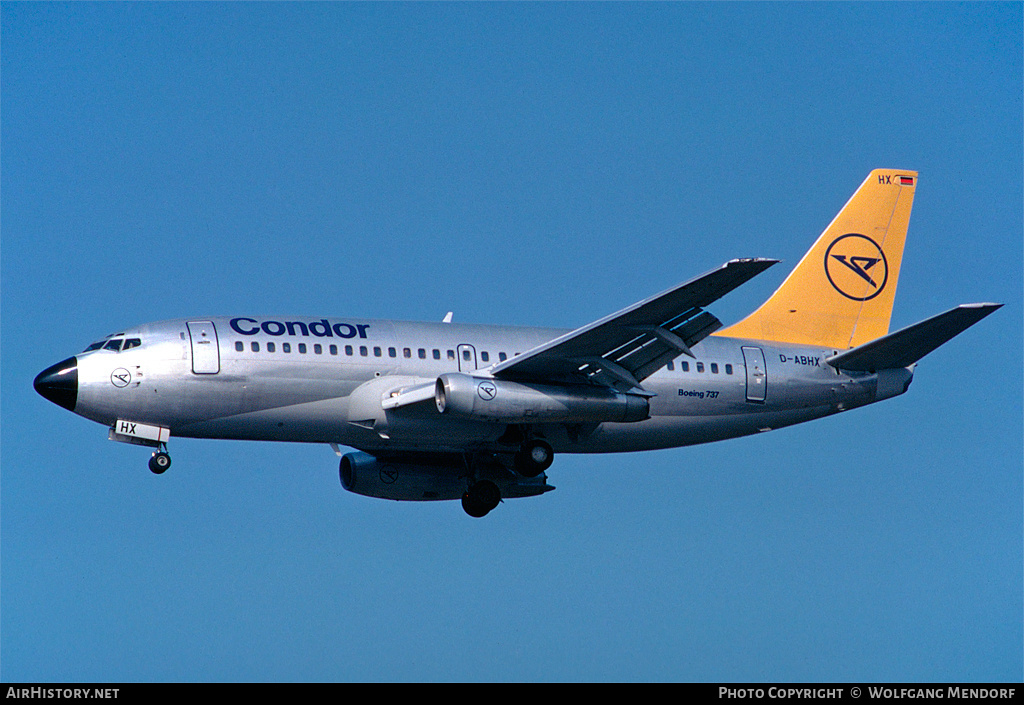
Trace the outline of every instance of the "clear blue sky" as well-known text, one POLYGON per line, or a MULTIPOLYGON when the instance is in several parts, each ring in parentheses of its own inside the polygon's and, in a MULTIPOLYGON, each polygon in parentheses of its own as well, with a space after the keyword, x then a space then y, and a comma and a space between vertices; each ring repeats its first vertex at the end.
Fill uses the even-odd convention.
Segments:
POLYGON ((0 677, 7 681, 380 680, 986 681, 1022 679, 1022 163, 1022 6, 1018 3, 658 3, 654 4, 2 3, 2 105, 2 454, 0 458, 0 677), (174 439, 174 468, 159 478, 146 470, 147 450, 106 441, 106 430, 47 402, 32 391, 33 375, 105 334, 144 321, 225 314, 384 317, 494 323, 579 326, 736 257, 776 257, 785 261, 712 308, 728 324, 765 299, 874 167, 914 168, 921 174, 892 323, 899 328, 967 301, 998 301, 1006 307, 924 360, 907 395, 819 422, 713 445, 640 454, 558 457, 549 474, 555 493, 507 502, 482 521, 468 518, 457 503, 391 503, 348 494, 339 486, 336 457, 328 447, 174 439))

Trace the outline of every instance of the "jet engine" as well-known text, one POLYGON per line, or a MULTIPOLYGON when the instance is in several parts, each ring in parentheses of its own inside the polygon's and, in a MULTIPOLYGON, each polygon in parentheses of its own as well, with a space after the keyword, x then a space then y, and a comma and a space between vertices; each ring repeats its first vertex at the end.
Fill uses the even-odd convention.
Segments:
POLYGON ((415 464, 379 459, 373 455, 361 452, 353 452, 343 456, 340 463, 340 479, 344 489, 362 495, 377 498, 408 501, 427 500, 448 500, 459 499, 466 489, 465 472, 453 465, 435 465, 415 464))
POLYGON ((474 420, 508 424, 541 423, 634 422, 649 419, 649 403, 647 398, 639 395, 623 393, 611 389, 584 385, 567 385, 563 386, 521 383, 489 378, 479 378, 457 372, 439 376, 435 385, 435 402, 439 413, 474 420))
POLYGON ((410 501, 451 500, 464 498, 469 488, 482 481, 493 485, 501 498, 514 498, 536 496, 553 489, 547 482, 543 474, 535 478, 525 478, 496 463, 476 464, 471 478, 464 461, 456 458, 447 461, 440 459, 435 463, 410 463, 379 458, 367 453, 358 451, 343 455, 339 470, 342 487, 354 493, 375 498, 410 501))

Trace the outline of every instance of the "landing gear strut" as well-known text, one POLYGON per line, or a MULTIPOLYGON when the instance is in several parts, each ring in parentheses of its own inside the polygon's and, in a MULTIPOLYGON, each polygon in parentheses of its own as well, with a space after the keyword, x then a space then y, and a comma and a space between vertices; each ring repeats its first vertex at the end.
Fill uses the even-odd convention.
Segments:
POLYGON ((525 441, 520 450, 514 457, 515 470, 521 475, 528 478, 536 477, 550 467, 553 461, 553 449, 545 440, 533 438, 525 441))
POLYGON ((480 480, 471 485, 462 496, 462 505, 467 514, 475 518, 481 518, 495 508, 501 501, 500 491, 496 484, 489 480, 480 480))
POLYGON ((170 467, 171 463, 170 455, 166 452, 161 450, 153 453, 153 454, 149 461, 149 469, 155 474, 162 474, 170 467))

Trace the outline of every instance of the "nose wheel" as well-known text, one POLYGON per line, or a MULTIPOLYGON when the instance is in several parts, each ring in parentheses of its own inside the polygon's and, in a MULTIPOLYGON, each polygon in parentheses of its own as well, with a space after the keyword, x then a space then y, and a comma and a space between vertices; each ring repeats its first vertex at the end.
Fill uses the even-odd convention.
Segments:
POLYGON ((155 474, 162 474, 170 467, 171 463, 170 455, 164 451, 158 451, 153 453, 153 454, 149 461, 149 469, 155 474))

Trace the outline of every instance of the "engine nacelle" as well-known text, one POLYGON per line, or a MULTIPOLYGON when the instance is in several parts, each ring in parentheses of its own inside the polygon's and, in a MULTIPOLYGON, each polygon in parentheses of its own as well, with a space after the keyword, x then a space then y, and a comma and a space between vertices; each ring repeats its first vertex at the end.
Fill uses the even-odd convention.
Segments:
POLYGON ((353 452, 342 456, 339 472, 342 486, 347 490, 358 494, 375 498, 410 501, 459 499, 466 490, 467 483, 459 467, 444 465, 422 465, 381 460, 372 455, 361 452, 353 452))
MULTIPOLYGON (((343 455, 339 470, 342 487, 354 493, 374 498, 409 501, 450 500, 460 499, 468 487, 466 467, 459 461, 416 464, 379 459, 371 454, 357 451, 343 455)), ((516 498, 537 496, 553 489, 547 482, 544 474, 534 478, 523 477, 496 463, 477 465, 474 474, 478 480, 490 480, 498 487, 502 498, 516 498)))
POLYGON ((438 376, 435 387, 435 402, 439 413, 475 420, 502 423, 575 423, 598 422, 637 422, 649 418, 649 403, 647 398, 638 395, 622 393, 611 389, 581 385, 569 385, 563 386, 521 383, 487 378, 479 378, 457 372, 438 376))

